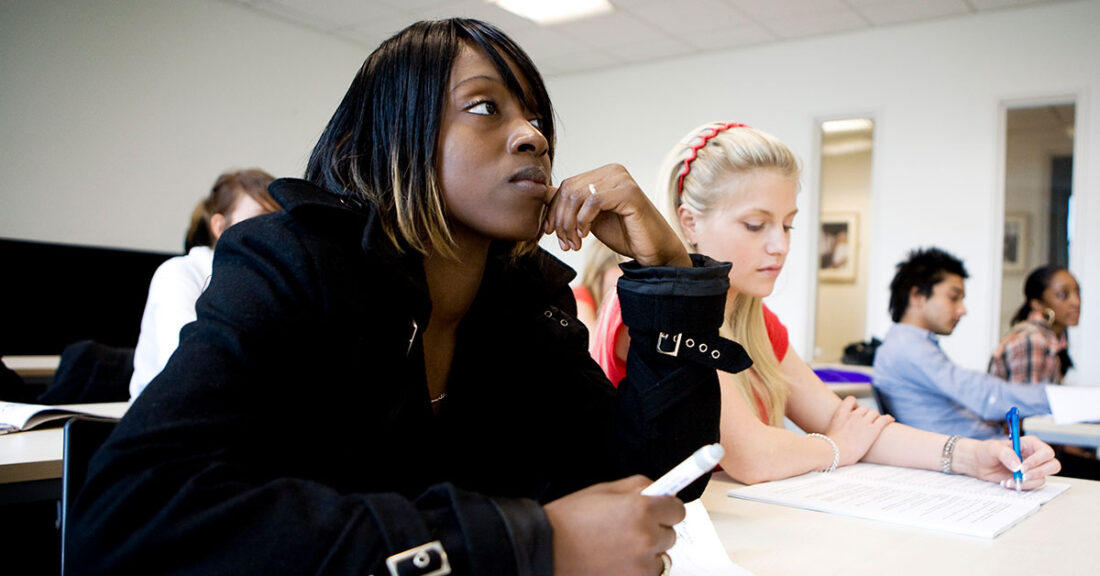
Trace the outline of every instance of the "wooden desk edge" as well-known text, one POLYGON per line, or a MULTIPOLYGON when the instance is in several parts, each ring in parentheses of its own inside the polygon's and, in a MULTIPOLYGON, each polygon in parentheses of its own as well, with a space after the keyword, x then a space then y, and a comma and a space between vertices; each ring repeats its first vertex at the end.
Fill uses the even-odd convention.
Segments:
POLYGON ((21 377, 25 378, 44 377, 49 377, 54 375, 60 363, 60 355, 52 356, 3 356, 4 365, 15 372, 21 377))

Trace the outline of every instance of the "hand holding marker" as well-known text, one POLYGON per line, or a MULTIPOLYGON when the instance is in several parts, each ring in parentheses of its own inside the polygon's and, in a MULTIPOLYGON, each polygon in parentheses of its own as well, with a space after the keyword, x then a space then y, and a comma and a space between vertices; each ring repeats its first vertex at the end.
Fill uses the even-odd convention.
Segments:
POLYGON ((701 447, 686 459, 643 490, 641 494, 649 496, 669 496, 674 495, 703 475, 714 469, 724 454, 724 450, 720 444, 716 443, 701 447))

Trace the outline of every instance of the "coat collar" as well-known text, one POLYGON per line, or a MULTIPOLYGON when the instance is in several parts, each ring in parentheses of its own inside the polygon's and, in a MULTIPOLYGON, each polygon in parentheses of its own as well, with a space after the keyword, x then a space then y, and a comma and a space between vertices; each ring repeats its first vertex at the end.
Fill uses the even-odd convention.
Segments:
MULTIPOLYGON (((362 222, 362 250, 370 257, 391 268, 400 270, 416 290, 428 294, 420 255, 410 248, 400 253, 384 232, 377 207, 349 194, 341 194, 326 190, 308 181, 294 178, 281 178, 272 183, 269 188, 272 195, 291 216, 296 217, 320 208, 336 211, 362 222)), ((492 246, 486 279, 500 275, 515 287, 551 296, 568 285, 576 275, 574 270, 541 248, 534 253, 512 261, 509 254, 510 245, 501 244, 492 246)))
POLYGON ((414 253, 410 256, 411 251, 399 252, 384 232, 377 209, 371 204, 352 195, 333 192, 320 187, 309 181, 293 178, 280 178, 269 186, 270 193, 291 216, 298 217, 319 208, 333 210, 359 220, 363 228, 361 244, 364 252, 398 268, 406 268, 413 262, 419 262, 420 258, 414 253))

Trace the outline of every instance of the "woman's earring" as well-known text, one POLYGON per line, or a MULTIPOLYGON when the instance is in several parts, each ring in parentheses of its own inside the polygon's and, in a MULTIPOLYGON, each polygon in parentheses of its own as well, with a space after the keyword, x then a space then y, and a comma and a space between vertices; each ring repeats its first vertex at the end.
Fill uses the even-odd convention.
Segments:
POLYGON ((1053 325, 1056 315, 1055 311, 1051 307, 1046 307, 1043 312, 1045 320, 1048 325, 1053 325))

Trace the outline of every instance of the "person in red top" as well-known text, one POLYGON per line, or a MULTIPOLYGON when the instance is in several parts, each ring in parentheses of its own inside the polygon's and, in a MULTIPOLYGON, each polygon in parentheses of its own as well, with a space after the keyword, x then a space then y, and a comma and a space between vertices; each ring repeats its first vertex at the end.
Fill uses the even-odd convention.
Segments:
POLYGON ((584 268, 579 282, 571 288, 577 303, 577 318, 590 331, 589 344, 591 344, 598 313, 608 294, 613 292, 617 281, 621 274, 618 264, 623 261, 622 257, 604 244, 593 238, 586 243, 584 268))
MULTIPOLYGON (((852 397, 840 400, 789 345, 786 328, 761 300, 771 293, 788 254, 791 229, 796 213, 800 170, 797 159, 785 144, 767 133, 740 124, 711 122, 692 131, 673 148, 658 177, 668 196, 667 215, 690 250, 732 264, 722 335, 743 345, 753 360, 752 368, 736 374, 718 372, 722 392, 720 432, 725 454, 720 466, 734 478, 749 484, 794 476, 816 470, 831 471, 838 466, 863 461, 965 474, 987 480, 1011 484, 1012 472, 1022 464, 1005 442, 950 437, 911 428, 856 402, 852 397), (784 428, 785 417, 810 434, 804 435, 784 428)), ((590 352, 614 383, 625 375, 625 356, 631 345, 614 298, 603 307, 590 352)), ((1050 446, 1027 436, 1027 489, 1042 487, 1046 475, 1058 473, 1059 465, 1050 446)), ((678 346, 701 350, 687 338, 678 346)))

